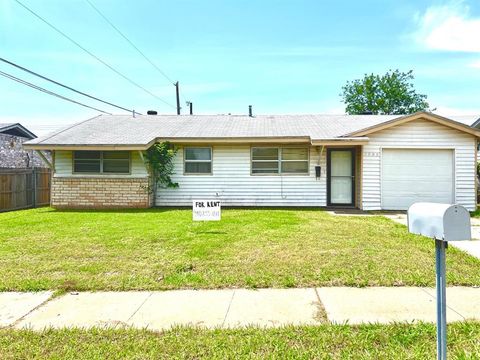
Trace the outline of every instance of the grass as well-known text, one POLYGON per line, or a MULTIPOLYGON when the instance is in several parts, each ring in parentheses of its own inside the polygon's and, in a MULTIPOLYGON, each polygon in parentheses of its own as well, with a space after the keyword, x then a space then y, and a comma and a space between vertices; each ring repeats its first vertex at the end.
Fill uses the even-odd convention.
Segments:
MULTIPOLYGON (((319 210, 228 209, 223 211, 221 222, 191 222, 191 210, 179 209, 160 209, 117 211, 59 211, 49 208, 0 213, 0 291, 32 291, 50 289, 63 291, 78 290, 140 290, 194 288, 347 286, 434 286, 434 245, 430 239, 409 234, 405 227, 382 217, 338 217, 319 210)), ((449 247, 447 258, 447 280, 449 285, 480 285, 480 260, 449 247)))
MULTIPOLYGON (((195 359, 203 358, 214 359, 388 359, 434 359, 436 352, 436 340, 435 326, 431 324, 395 324, 391 325, 367 325, 359 326, 337 325, 324 325, 312 327, 288 327, 276 329, 265 329, 251 328, 232 330, 203 330, 195 328, 177 328, 160 333, 134 329, 116 330, 95 329, 87 330, 74 329, 48 330, 39 333, 27 330, 0 330, 0 358, 5 359, 39 358, 44 359, 85 359, 195 359)), ((480 323, 468 323, 452 323, 448 328, 448 350, 450 359, 480 359, 480 323)))

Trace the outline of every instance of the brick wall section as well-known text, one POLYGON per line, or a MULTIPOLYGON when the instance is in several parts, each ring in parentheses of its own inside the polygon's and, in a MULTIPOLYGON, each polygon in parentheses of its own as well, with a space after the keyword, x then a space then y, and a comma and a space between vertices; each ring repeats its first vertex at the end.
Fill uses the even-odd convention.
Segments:
POLYGON ((57 208, 147 208, 152 206, 153 196, 146 191, 144 187, 148 186, 149 180, 145 178, 69 178, 53 177, 52 182, 51 205, 57 208))

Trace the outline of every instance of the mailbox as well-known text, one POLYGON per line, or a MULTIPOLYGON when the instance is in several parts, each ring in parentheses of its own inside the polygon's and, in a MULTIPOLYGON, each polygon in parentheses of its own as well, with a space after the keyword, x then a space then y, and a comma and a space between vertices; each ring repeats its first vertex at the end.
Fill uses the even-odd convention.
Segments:
POLYGON ((414 203, 408 210, 408 228, 410 232, 445 241, 450 241, 471 240, 470 215, 467 209, 460 205, 456 205, 436 203, 414 203))
POLYGON ((449 241, 471 240, 470 216, 469 212, 461 205, 456 205, 436 203, 414 203, 408 210, 408 228, 410 232, 430 237, 435 239, 436 277, 437 319, 437 359, 442 360, 447 360, 447 332, 446 301, 446 249, 449 241))

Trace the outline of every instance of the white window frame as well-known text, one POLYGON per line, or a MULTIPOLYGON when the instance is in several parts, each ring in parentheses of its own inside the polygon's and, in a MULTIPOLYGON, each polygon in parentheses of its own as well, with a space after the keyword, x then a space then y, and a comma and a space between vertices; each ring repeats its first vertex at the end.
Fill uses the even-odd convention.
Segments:
POLYGON ((284 176, 305 176, 310 174, 310 147, 306 146, 252 146, 250 152, 250 175, 255 176, 275 176, 279 175, 284 176), (278 157, 277 160, 253 160, 253 150, 258 148, 277 149, 278 153, 278 157), (307 160, 282 160, 282 153, 283 149, 307 149, 307 160), (253 162, 273 162, 278 161, 278 171, 269 173, 253 173, 253 162), (282 172, 282 162, 298 162, 303 161, 307 162, 307 171, 302 173, 282 172))
POLYGON ((213 173, 213 148, 210 146, 186 146, 183 150, 183 167, 184 175, 212 175, 213 173), (210 153, 210 160, 188 160, 186 159, 186 155, 187 149, 209 149, 210 153), (186 169, 186 164, 189 163, 208 163, 206 162, 210 162, 210 172, 187 172, 186 169))

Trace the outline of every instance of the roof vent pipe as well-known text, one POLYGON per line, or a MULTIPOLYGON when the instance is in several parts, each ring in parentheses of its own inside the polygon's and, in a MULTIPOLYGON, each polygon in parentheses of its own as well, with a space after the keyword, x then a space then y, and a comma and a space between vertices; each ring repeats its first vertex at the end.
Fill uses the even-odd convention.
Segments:
POLYGON ((253 117, 252 106, 253 105, 249 105, 249 117, 253 117))
POLYGON ((132 113, 134 119, 135 117, 135 110, 132 110, 132 113))
POLYGON ((153 110, 148 110, 147 113, 147 115, 157 115, 158 114, 157 111, 153 110))

